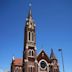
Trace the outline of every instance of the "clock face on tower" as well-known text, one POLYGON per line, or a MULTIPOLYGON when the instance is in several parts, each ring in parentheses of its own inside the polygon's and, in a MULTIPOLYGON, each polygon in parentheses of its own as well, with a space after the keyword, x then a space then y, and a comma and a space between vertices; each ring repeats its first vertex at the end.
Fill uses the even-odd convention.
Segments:
POLYGON ((47 65, 45 61, 41 61, 40 64, 41 68, 45 69, 47 65))

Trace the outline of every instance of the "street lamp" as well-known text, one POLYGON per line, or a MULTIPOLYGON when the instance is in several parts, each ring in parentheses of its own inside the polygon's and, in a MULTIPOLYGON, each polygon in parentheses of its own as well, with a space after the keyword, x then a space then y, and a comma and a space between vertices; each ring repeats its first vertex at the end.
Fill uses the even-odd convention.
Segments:
POLYGON ((62 61, 63 71, 64 72, 65 72, 64 67, 64 63, 63 52, 61 48, 57 50, 60 52, 61 52, 62 61))

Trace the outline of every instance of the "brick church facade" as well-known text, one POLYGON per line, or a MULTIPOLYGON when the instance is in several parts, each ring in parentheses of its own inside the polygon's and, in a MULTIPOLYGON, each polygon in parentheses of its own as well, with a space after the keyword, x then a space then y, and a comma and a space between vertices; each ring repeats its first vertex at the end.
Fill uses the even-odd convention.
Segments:
POLYGON ((36 33, 35 28, 36 26, 33 20, 32 15, 31 7, 30 6, 28 17, 26 18, 26 22, 24 30, 24 47, 23 54, 23 58, 19 59, 13 57, 11 64, 11 72, 59 72, 59 68, 58 61, 53 51, 53 49, 51 49, 51 52, 50 57, 42 50, 38 56, 36 53, 36 49, 37 51, 36 46, 36 33))

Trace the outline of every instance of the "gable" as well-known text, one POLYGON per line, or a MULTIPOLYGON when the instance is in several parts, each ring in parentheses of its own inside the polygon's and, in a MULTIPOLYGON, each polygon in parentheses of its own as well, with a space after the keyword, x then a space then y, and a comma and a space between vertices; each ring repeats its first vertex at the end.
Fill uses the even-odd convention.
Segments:
POLYGON ((42 59, 46 60, 49 64, 50 60, 47 54, 42 50, 38 56, 37 55, 37 60, 38 62, 42 59))

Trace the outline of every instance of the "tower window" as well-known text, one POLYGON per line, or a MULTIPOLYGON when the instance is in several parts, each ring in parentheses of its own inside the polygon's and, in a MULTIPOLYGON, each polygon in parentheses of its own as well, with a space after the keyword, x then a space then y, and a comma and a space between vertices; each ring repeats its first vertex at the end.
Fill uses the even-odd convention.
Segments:
POLYGON ((32 52, 32 57, 33 55, 33 50, 32 52))
POLYGON ((29 72, 32 72, 32 68, 31 66, 29 72))
POLYGON ((15 70, 15 72, 19 72, 19 68, 17 67, 15 70))
POLYGON ((30 57, 34 56, 34 51, 30 49, 29 52, 29 56, 32 56, 30 57))
POLYGON ((32 31, 32 41, 34 41, 34 33, 32 31))
POLYGON ((31 68, 31 72, 32 72, 32 66, 31 68))
POLYGON ((31 56, 31 52, 32 53, 30 49, 29 54, 29 56, 31 56))
POLYGON ((30 39, 30 31, 29 33, 29 41, 30 39))
POLYGON ((28 41, 34 41, 34 32, 30 32, 29 30, 28 35, 28 41))

